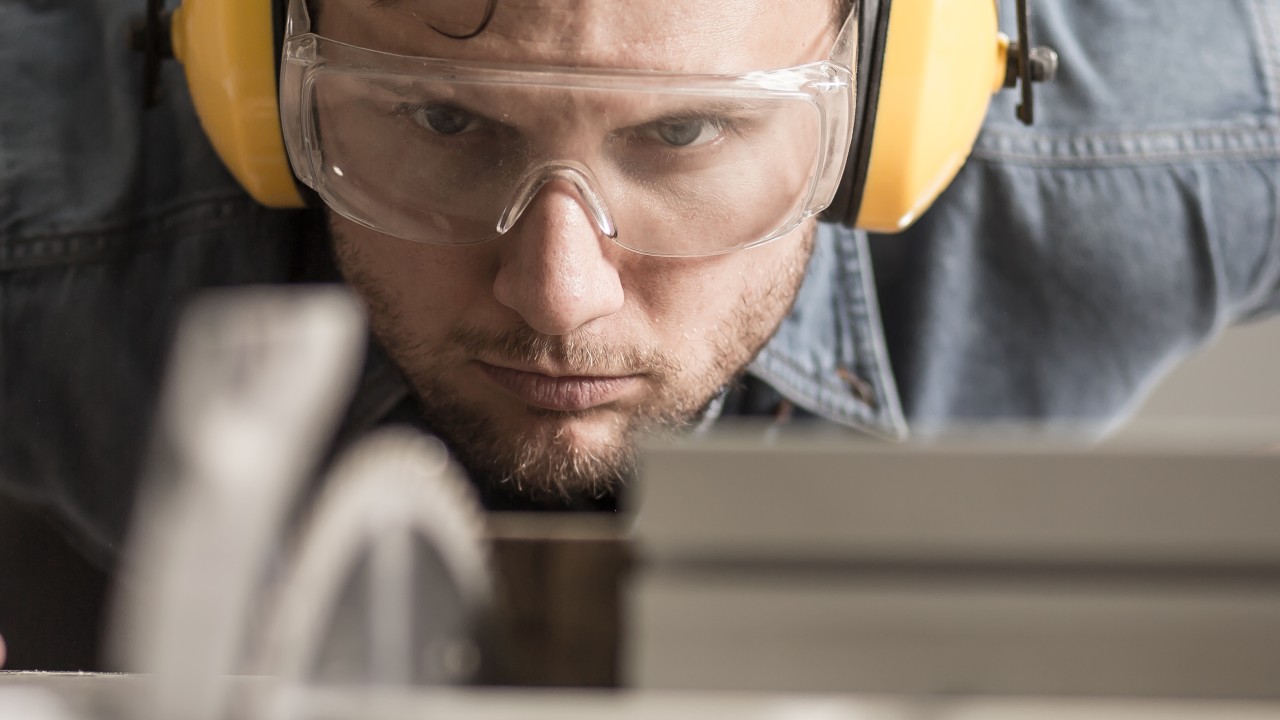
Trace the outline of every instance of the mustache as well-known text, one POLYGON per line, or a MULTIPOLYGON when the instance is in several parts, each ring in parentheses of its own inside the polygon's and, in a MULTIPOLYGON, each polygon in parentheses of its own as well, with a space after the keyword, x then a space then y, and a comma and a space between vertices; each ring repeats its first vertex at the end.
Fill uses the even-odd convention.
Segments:
POLYGON ((661 377, 673 375, 679 371, 680 364, 674 355, 654 348, 627 346, 581 334, 557 336, 541 334, 525 324, 511 331, 499 332, 488 331, 474 325, 462 324, 449 333, 448 341, 472 356, 536 366, 552 364, 571 369, 574 373, 606 375, 651 375, 661 377))

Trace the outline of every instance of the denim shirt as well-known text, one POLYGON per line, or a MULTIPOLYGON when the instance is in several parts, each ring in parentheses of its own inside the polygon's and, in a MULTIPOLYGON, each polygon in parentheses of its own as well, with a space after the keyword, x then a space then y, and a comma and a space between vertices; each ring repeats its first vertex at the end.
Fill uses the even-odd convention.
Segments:
MULTIPOLYGON (((1059 51, 1063 63, 1056 83, 1037 87, 1037 124, 1023 128, 1014 118, 1015 94, 997 96, 970 161, 934 207, 904 235, 870 236, 824 225, 794 310, 750 367, 745 396, 726 399, 723 412, 772 413, 785 406, 882 438, 898 439, 977 419, 1114 424, 1177 361, 1232 323, 1280 306, 1280 6, 1271 0, 1034 0, 1032 38, 1059 51)), ((90 553, 109 562, 123 535, 171 337, 182 305, 204 287, 307 279, 317 246, 306 214, 260 209, 237 188, 204 141, 176 64, 162 70, 163 102, 149 111, 141 108, 141 58, 127 48, 126 27, 143 0, 21 0, 0 4, 0 355, 0 488, 55 507, 90 553)), ((375 422, 406 393, 403 381, 373 364, 353 408, 352 428, 375 422)), ((1013 0, 1001 0, 1002 25, 1012 35, 1013 0)))
MULTIPOLYGON (((1280 308, 1280 4, 1273 0, 1191 1, 1041 0, 1033 3, 1033 40, 1057 49, 1063 62, 1056 82, 1036 88, 1036 125, 1026 128, 1014 119, 1015 93, 997 96, 968 164, 932 209, 905 234, 864 237, 826 227, 796 309, 751 368, 798 406, 819 416, 890 438, 937 432, 960 423, 1017 422, 1101 430, 1122 420, 1177 361, 1214 338, 1227 324, 1280 308)), ((1012 2, 1003 2, 1001 17, 1011 35, 1012 2)))

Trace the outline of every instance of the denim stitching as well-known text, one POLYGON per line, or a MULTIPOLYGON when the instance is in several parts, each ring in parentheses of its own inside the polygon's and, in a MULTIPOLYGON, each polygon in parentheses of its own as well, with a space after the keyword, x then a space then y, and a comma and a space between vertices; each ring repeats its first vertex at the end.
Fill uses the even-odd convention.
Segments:
POLYGON ((1280 130, 1234 128, 1229 130, 1205 130, 1165 131, 1141 133, 1104 133, 1071 135, 1033 136, 985 130, 973 152, 973 158, 1011 160, 1035 165, 1054 166, 1145 164, 1191 160, 1246 159, 1268 159, 1280 157, 1280 130))
POLYGON ((1192 161, 1264 161, 1280 159, 1280 147, 1265 150, 1217 151, 1206 150, 1159 153, 1101 155, 1079 157, 1051 157, 1031 152, 975 150, 971 157, 978 160, 1001 161, 1041 167, 1115 167, 1163 164, 1192 161))
POLYGON ((751 371, 759 377, 772 385, 790 399, 798 400, 797 405, 823 416, 868 432, 873 431, 869 408, 847 394, 822 384, 795 359, 779 351, 766 347, 752 364, 751 371))
POLYGON ((852 362, 860 374, 869 374, 880 407, 874 408, 854 397, 842 380, 824 378, 821 370, 808 369, 805 362, 768 345, 750 366, 751 372, 772 385, 800 407, 873 436, 889 440, 902 440, 906 433, 905 421, 901 417, 900 403, 891 376, 886 353, 878 351, 870 323, 879 319, 870 315, 867 301, 870 276, 861 270, 867 263, 859 261, 859 254, 866 258, 863 236, 855 235, 851 237, 856 244, 851 255, 841 252, 845 245, 839 244, 833 258, 839 282, 841 307, 837 309, 839 320, 852 325, 848 330, 854 347, 844 349, 845 353, 852 352, 852 362))
POLYGON ((200 235, 252 221, 258 216, 255 203, 241 194, 195 199, 171 206, 139 221, 105 225, 69 232, 58 232, 28 237, 0 236, 0 271, 27 269, 62 263, 86 264, 105 260, 113 252, 165 244, 175 240, 169 232, 176 227, 191 227, 191 235, 200 235))
POLYGON ((1261 140, 1268 144, 1274 144, 1274 135, 1268 132, 1277 124, 1275 117, 1258 118, 1260 125, 1256 127, 1243 126, 1238 123, 1226 123, 1218 122, 1140 130, 1118 130, 1107 132, 1082 133, 1071 131, 1036 131, 1034 135, 1020 126, 1005 127, 990 125, 982 129, 982 136, 995 136, 1012 141, 1025 140, 1032 136, 1036 141, 1060 142, 1082 140, 1115 141, 1138 141, 1166 136, 1184 136, 1197 137, 1234 136, 1247 140, 1261 140))
MULTIPOLYGON (((869 381, 875 394, 876 406, 868 408, 887 439, 902 439, 906 429, 898 420, 895 410, 899 404, 896 389, 892 382, 884 382, 887 373, 891 376, 886 354, 880 352, 881 336, 874 331, 873 325, 880 322, 878 312, 873 312, 874 294, 866 290, 874 287, 874 279, 870 274, 870 263, 862 261, 870 255, 863 232, 848 233, 853 252, 845 253, 845 243, 837 243, 836 260, 841 278, 837 288, 842 305, 838 311, 848 326, 850 345, 844 349, 850 357, 854 374, 869 381)), ((847 393, 851 390, 842 379, 841 392, 847 393)), ((835 231, 844 235, 844 229, 835 231)))
POLYGON ((894 440, 906 440, 908 429, 888 354, 875 288, 874 269, 870 260, 870 252, 865 232, 858 231, 854 237, 858 252, 856 257, 850 258, 847 268, 851 282, 842 284, 847 294, 857 292, 860 298, 848 298, 850 307, 856 310, 859 321, 855 327, 863 354, 854 358, 860 366, 864 364, 878 394, 877 418, 894 440), (881 332, 874 331, 881 327, 881 332))
POLYGON ((752 365, 752 372, 780 391, 784 396, 794 400, 801 399, 796 404, 818 415, 874 436, 895 438, 894 429, 886 427, 885 423, 873 415, 869 407, 852 397, 845 391, 825 387, 807 375, 795 371, 788 357, 766 350, 752 365))
POLYGON ((169 223, 169 226, 184 225, 185 221, 172 219, 185 213, 198 213, 203 205, 204 211, 219 217, 229 217, 241 212, 243 205, 256 205, 240 190, 223 190, 185 197, 155 208, 148 209, 133 219, 118 221, 101 221, 72 228, 60 229, 54 228, 31 234, 12 231, 0 231, 0 243, 23 242, 54 237, 70 237, 102 234, 107 235, 133 229, 140 225, 148 225, 169 223))

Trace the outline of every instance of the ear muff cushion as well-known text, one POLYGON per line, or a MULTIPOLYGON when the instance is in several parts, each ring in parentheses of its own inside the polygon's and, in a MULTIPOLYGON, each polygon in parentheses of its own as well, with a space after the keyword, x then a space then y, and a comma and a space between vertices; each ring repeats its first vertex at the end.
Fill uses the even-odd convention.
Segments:
POLYGON ((864 191, 856 225, 861 228, 883 232, 901 231, 919 217, 954 177, 969 156, 989 106, 991 95, 1003 86, 1007 41, 999 32, 994 0, 896 0, 890 19, 864 191))
POLYGON ((855 0, 853 11, 858 13, 858 51, 855 72, 856 90, 852 141, 844 173, 832 202, 822 215, 822 220, 852 227, 856 220, 864 189, 871 148, 872 129, 875 124, 880 88, 880 82, 890 11, 891 0, 855 0))
POLYGON ((185 68, 189 89, 203 128, 227 168, 251 196, 266 206, 280 208, 303 207, 283 145, 277 98, 277 78, 279 59, 279 35, 274 16, 279 10, 276 3, 266 0, 185 0, 172 16, 172 41, 175 55, 185 68))

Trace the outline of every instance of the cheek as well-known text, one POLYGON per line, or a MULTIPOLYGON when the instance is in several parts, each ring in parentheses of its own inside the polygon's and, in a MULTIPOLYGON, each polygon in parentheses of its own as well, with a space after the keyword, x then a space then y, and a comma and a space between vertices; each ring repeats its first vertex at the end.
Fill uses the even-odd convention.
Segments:
POLYGON ((633 280, 627 288, 628 301, 644 319, 666 349, 682 354, 688 354, 694 349, 690 344, 697 344, 708 335, 708 330, 728 308, 728 297, 737 294, 739 283, 733 272, 727 272, 723 264, 700 259, 647 258, 631 275, 633 280))
POLYGON ((388 237, 348 223, 336 224, 335 247, 343 274, 375 308, 375 318, 402 326, 400 333, 408 331, 415 335, 441 335, 466 316, 468 310, 480 305, 486 292, 491 289, 494 264, 490 253, 478 246, 462 247, 430 246, 388 237))
POLYGON ((788 237, 754 250, 700 259, 647 258, 643 270, 636 274, 646 279, 632 284, 631 296, 641 308, 648 322, 665 347, 686 357, 706 355, 711 349, 724 350, 726 342, 734 345, 752 343, 756 335, 767 331, 756 326, 773 326, 789 306, 793 272, 801 239, 788 237))
POLYGON ((474 304, 475 297, 492 284, 490 277, 486 277, 485 264, 459 254, 456 249, 447 249, 442 252, 440 248, 412 245, 412 250, 388 258, 388 272, 400 294, 421 313, 444 312, 456 307, 467 307, 474 304))

